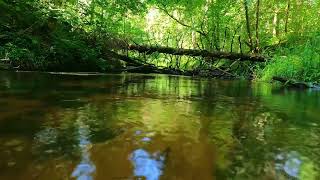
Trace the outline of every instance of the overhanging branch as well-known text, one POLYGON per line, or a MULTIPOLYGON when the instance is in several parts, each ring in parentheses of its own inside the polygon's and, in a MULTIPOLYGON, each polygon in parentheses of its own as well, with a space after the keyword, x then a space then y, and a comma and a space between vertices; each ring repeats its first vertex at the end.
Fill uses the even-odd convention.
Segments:
POLYGON ((178 19, 168 12, 168 11, 163 4, 164 7, 162 7, 158 6, 158 8, 167 14, 168 16, 179 24, 183 26, 191 29, 200 34, 204 36, 206 36, 208 35, 204 32, 196 29, 190 25, 187 24, 178 19))

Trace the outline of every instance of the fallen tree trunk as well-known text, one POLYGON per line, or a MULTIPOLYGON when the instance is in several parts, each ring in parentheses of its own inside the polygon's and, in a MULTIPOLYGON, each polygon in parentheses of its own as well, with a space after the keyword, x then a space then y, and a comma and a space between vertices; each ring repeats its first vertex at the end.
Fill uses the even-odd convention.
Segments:
POLYGON ((301 82, 300 82, 293 80, 280 77, 273 77, 272 79, 279 82, 283 83, 285 86, 301 89, 314 88, 316 88, 319 87, 311 83, 301 82))
POLYGON ((170 74, 177 75, 194 76, 215 77, 227 79, 231 79, 236 77, 235 76, 219 68, 210 70, 211 69, 197 70, 188 70, 184 71, 179 69, 172 68, 168 68, 164 67, 165 68, 156 67, 155 65, 144 62, 143 62, 139 59, 122 55, 110 50, 105 50, 105 56, 109 58, 113 58, 124 61, 127 63, 127 67, 123 69, 120 69, 121 72, 126 71, 124 72, 145 73, 151 73, 170 74))
POLYGON ((255 54, 250 54, 234 53, 230 52, 230 53, 218 51, 216 52, 210 52, 206 50, 186 49, 179 48, 175 48, 156 46, 146 46, 134 45, 130 45, 126 48, 129 50, 133 50, 138 52, 143 53, 151 54, 156 52, 161 53, 176 55, 182 55, 191 56, 198 57, 196 56, 203 57, 212 58, 227 59, 232 60, 247 61, 260 62, 264 62, 266 61, 265 57, 255 54))
POLYGON ((130 65, 137 66, 141 66, 146 65, 139 60, 140 59, 134 59, 136 58, 129 57, 125 55, 119 54, 113 51, 109 50, 105 50, 104 53, 105 56, 109 58, 119 59, 123 61, 124 61, 130 65))
POLYGON ((127 68, 123 69, 120 69, 120 71, 135 72, 156 73, 158 73, 159 67, 158 69, 155 65, 144 62, 137 58, 131 57, 129 57, 125 55, 119 54, 113 51, 109 50, 104 50, 104 54, 106 58, 118 60, 122 60, 122 61, 126 62, 127 68))

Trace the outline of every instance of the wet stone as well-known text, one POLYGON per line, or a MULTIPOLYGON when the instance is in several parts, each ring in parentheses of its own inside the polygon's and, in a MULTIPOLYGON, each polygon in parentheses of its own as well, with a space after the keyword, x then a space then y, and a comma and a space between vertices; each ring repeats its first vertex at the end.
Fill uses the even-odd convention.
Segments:
POLYGON ((147 137, 145 137, 140 140, 143 142, 150 142, 151 140, 151 138, 147 137))
POLYGON ((16 162, 12 161, 11 161, 7 163, 8 167, 12 167, 16 165, 16 162))
POLYGON ((45 153, 50 154, 54 153, 54 150, 48 150, 44 151, 45 153))
POLYGON ((23 151, 24 147, 22 146, 18 146, 14 148, 14 151, 19 152, 23 151))
POLYGON ((12 139, 14 140, 8 141, 5 143, 4 142, 4 146, 17 146, 23 143, 22 142, 22 141, 16 139, 12 139))
POLYGON ((37 165, 36 164, 35 169, 40 170, 44 169, 43 168, 43 166, 39 165, 37 165))

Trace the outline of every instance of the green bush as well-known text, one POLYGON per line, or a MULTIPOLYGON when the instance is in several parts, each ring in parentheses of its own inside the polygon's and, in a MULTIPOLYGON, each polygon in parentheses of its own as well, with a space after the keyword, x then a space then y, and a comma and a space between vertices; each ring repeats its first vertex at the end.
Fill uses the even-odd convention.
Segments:
POLYGON ((258 71, 258 78, 265 81, 268 81, 272 79, 272 77, 276 76, 308 82, 313 82, 320 83, 320 34, 318 33, 310 36, 306 36, 298 39, 293 38, 289 39, 283 47, 279 47, 276 51, 271 61, 263 68, 258 71))
POLYGON ((0 16, 0 59, 4 58, 9 59, 14 66, 21 70, 59 71, 100 71, 98 72, 112 71, 121 68, 122 64, 118 61, 105 60, 101 48, 98 44, 99 39, 93 34, 93 43, 89 40, 90 34, 78 28, 82 23, 78 16, 74 14, 76 11, 69 7, 65 9, 52 7, 50 4, 40 3, 37 1, 10 1, 0 3, 0 8, 4 11, 0 13, 6 16, 0 16), (8 21, 8 19, 14 19, 13 23, 8 21))

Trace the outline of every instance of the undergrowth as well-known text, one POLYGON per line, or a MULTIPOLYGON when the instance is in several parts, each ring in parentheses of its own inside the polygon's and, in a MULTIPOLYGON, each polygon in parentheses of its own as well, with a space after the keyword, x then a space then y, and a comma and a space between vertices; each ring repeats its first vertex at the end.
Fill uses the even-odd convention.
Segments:
POLYGON ((111 71, 122 66, 119 62, 105 58, 102 52, 102 47, 97 43, 89 40, 94 37, 93 32, 84 32, 81 28, 77 28, 83 23, 77 16, 73 15, 71 10, 67 11, 60 9, 53 9, 52 7, 40 4, 38 1, 29 0, 31 1, 0 1, 0 59, 10 60, 12 65, 18 69, 23 70, 58 71, 101 71, 99 72, 111 71))
POLYGON ((288 37, 288 41, 279 47, 275 50, 271 60, 267 63, 265 67, 261 68, 257 71, 257 78, 264 81, 271 81, 272 77, 277 76, 289 79, 292 79, 300 81, 320 83, 320 33, 311 33, 313 34, 303 36, 298 38, 298 36, 294 36, 288 37))

